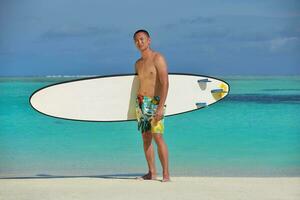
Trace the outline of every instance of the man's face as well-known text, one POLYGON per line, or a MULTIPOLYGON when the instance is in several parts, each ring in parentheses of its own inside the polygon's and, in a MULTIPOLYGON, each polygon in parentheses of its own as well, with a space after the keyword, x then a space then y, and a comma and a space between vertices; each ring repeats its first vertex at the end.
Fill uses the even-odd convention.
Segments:
POLYGON ((150 46, 151 40, 145 33, 141 32, 140 32, 136 34, 135 39, 135 44, 137 48, 141 51, 142 51, 146 49, 150 46))

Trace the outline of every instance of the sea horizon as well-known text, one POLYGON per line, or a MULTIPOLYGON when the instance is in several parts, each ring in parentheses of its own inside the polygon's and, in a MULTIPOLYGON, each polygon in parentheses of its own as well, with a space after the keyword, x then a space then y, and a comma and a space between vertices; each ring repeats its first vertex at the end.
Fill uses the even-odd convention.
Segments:
MULTIPOLYGON (((53 78, 60 77, 64 78, 73 77, 85 77, 104 76, 116 75, 129 74, 134 74, 134 72, 126 72, 122 73, 114 73, 94 74, 57 74, 37 75, 0 75, 0 78, 33 78, 37 77, 44 78, 53 78)), ((300 74, 211 74, 195 72, 185 72, 180 71, 176 72, 169 72, 169 74, 173 73, 192 74, 197 74, 205 76, 213 76, 232 77, 241 77, 239 76, 246 77, 285 77, 290 76, 295 77, 300 76, 300 74)))

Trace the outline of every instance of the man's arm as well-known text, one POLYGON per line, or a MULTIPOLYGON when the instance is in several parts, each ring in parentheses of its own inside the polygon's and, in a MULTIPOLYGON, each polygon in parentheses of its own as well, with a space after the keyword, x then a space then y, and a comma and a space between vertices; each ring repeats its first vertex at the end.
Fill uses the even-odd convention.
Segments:
POLYGON ((167 96, 169 85, 168 77, 168 73, 167 64, 164 58, 161 54, 158 53, 155 57, 154 62, 156 68, 158 73, 158 77, 161 85, 161 89, 160 100, 157 110, 158 109, 162 110, 164 106, 167 96))
POLYGON ((137 67, 138 59, 135 63, 135 74, 137 75, 138 74, 137 67))

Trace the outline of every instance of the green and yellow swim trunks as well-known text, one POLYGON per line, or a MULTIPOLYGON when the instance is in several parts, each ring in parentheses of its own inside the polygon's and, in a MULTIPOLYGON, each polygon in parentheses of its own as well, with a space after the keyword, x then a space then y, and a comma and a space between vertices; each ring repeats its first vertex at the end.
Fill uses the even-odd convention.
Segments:
MULTIPOLYGON (((141 130, 142 133, 147 131, 151 131, 153 133, 159 133, 163 134, 164 130, 164 118, 163 118, 155 124, 153 119, 158 105, 160 100, 160 96, 154 96, 153 98, 146 96, 141 95, 137 95, 136 100, 136 115, 138 123, 138 130, 141 130)), ((164 105, 164 113, 165 115, 165 111, 166 105, 164 105)))

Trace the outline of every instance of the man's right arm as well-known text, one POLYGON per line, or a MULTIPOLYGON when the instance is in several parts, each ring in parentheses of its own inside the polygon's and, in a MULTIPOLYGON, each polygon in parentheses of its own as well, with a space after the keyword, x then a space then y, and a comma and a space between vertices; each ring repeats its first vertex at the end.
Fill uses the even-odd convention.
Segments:
POLYGON ((138 69, 137 71, 138 65, 138 59, 135 63, 135 74, 138 75, 138 69))

